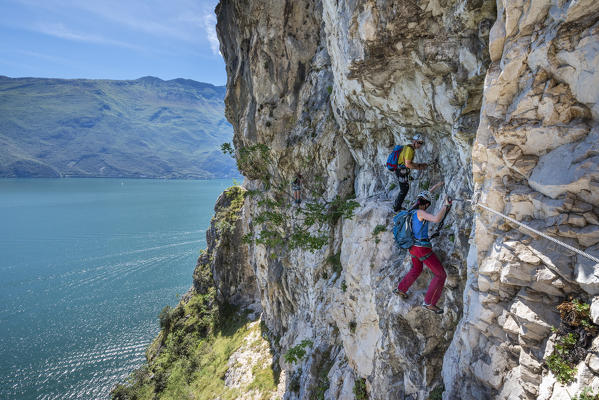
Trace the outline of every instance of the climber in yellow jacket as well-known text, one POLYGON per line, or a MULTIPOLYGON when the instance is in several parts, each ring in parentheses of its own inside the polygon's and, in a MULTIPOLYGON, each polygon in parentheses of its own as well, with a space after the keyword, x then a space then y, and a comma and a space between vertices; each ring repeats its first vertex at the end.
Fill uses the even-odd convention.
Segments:
POLYGON ((427 168, 429 164, 423 163, 417 163, 413 162, 415 151, 424 145, 424 139, 422 134, 418 133, 413 136, 413 143, 408 145, 403 146, 403 148, 398 158, 398 164, 395 170, 399 185, 400 191, 394 203, 393 211, 397 212, 401 210, 403 202, 409 190, 409 174, 411 169, 415 169, 422 170, 427 168))

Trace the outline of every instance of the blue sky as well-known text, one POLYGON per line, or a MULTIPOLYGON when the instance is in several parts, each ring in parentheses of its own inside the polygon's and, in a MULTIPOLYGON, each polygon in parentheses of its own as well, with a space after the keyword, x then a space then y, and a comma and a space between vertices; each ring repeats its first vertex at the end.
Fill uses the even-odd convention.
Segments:
POLYGON ((0 0, 0 74, 12 77, 24 77, 134 79, 149 75, 164 79, 185 78, 220 85, 226 84, 226 74, 215 30, 216 19, 214 9, 219 0, 0 0))

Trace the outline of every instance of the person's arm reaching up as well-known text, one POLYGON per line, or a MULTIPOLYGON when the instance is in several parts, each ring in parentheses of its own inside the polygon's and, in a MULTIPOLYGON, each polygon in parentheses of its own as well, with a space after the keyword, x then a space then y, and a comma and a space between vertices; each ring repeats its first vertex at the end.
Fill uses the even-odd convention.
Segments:
POLYGON ((406 159, 405 162, 406 167, 410 169, 416 169, 421 170, 425 169, 428 165, 429 164, 423 163, 415 163, 410 160, 406 159))
POLYGON ((444 204, 440 211, 435 215, 429 213, 423 210, 419 210, 417 211, 417 215, 420 220, 426 220, 433 223, 437 223, 441 221, 443 218, 447 210, 450 203, 449 202, 447 197, 444 202, 444 204))
POLYGON ((438 188, 439 187, 443 185, 444 183, 445 182, 441 181, 436 184, 432 186, 433 187, 428 190, 431 192, 432 192, 438 188))

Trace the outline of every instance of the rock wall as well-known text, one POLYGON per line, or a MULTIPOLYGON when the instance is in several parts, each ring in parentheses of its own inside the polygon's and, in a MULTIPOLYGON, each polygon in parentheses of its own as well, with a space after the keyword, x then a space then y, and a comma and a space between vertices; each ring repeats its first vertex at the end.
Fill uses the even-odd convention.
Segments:
POLYGON ((237 185, 228 189, 219 196, 214 207, 215 214, 211 220, 210 226, 206 233, 207 248, 202 251, 193 275, 193 281, 194 289, 200 293, 206 293, 213 285, 216 290, 216 300, 221 304, 226 302, 259 310, 259 293, 253 269, 248 261, 247 249, 240 245, 240 239, 243 235, 244 227, 243 207, 245 202, 245 190, 237 185))
MULTIPOLYGON (((597 107, 597 7, 593 1, 483 1, 479 0, 379 1, 258 1, 223 0, 216 9, 221 50, 227 64, 227 116, 234 127, 236 149, 263 143, 270 147, 273 161, 270 169, 290 181, 300 172, 308 185, 319 174, 325 177, 327 199, 354 193, 360 205, 352 219, 342 219, 330 228, 328 245, 316 252, 296 250, 275 254, 263 245, 250 245, 238 268, 254 273, 261 301, 264 320, 282 354, 305 338, 314 342, 309 355, 299 364, 280 363, 289 383, 285 399, 306 398, 320 390, 326 399, 354 398, 354 382, 363 377, 371 399, 407 398, 423 399, 444 382, 446 399, 527 398, 542 392, 552 377, 542 378, 540 365, 559 298, 571 293, 597 294, 599 289, 592 265, 465 203, 457 201, 442 235, 433 244, 449 275, 441 302, 444 315, 431 314, 419 306, 431 276, 427 271, 416 283, 407 302, 392 295, 392 289, 410 267, 409 258, 395 247, 390 230, 375 236, 376 225, 390 226, 395 177, 383 165, 393 144, 408 143, 415 132, 425 133, 426 145, 416 153, 417 162, 440 161, 415 177, 407 201, 428 184, 444 180, 444 194, 465 199, 476 193, 483 203, 592 252, 597 252, 597 107), (331 271, 327 258, 338 253, 342 271, 331 271), (317 372, 326 370, 326 386, 317 372)), ((259 207, 257 199, 247 197, 243 213, 244 232, 250 231, 259 207)), ((245 170, 247 189, 263 190, 258 177, 245 170)), ((586 376, 578 382, 596 382, 586 376)), ((236 287, 234 279, 226 287, 236 287)))
MULTIPOLYGON (((473 177, 481 202, 560 240, 595 256, 599 254, 598 196, 599 174, 599 139, 597 98, 599 91, 599 3, 591 1, 498 1, 497 20, 491 29, 490 48, 491 63, 485 81, 484 97, 477 138, 473 148, 473 177)), ((474 241, 470 250, 467 285, 464 294, 464 316, 444 360, 443 374, 449 398, 568 399, 583 387, 599 387, 596 367, 588 368, 597 357, 598 341, 594 343, 595 354, 578 367, 577 381, 567 388, 557 383, 551 374, 542 374, 543 359, 551 352, 550 327, 558 325, 559 319, 555 306, 568 295, 581 296, 589 302, 599 293, 599 266, 592 261, 504 220, 484 210, 477 210, 474 241)))

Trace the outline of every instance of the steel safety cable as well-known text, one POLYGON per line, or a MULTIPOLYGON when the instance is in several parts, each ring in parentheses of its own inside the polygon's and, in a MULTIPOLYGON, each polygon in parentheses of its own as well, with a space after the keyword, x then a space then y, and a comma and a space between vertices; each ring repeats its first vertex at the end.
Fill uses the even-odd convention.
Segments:
POLYGON ((585 252, 563 242, 554 238, 531 227, 504 214, 479 203, 476 203, 471 200, 467 200, 471 202, 473 206, 478 206, 489 211, 506 219, 511 222, 523 227, 528 230, 561 246, 566 248, 595 262, 595 263, 599 263, 599 258, 593 256, 585 252))

